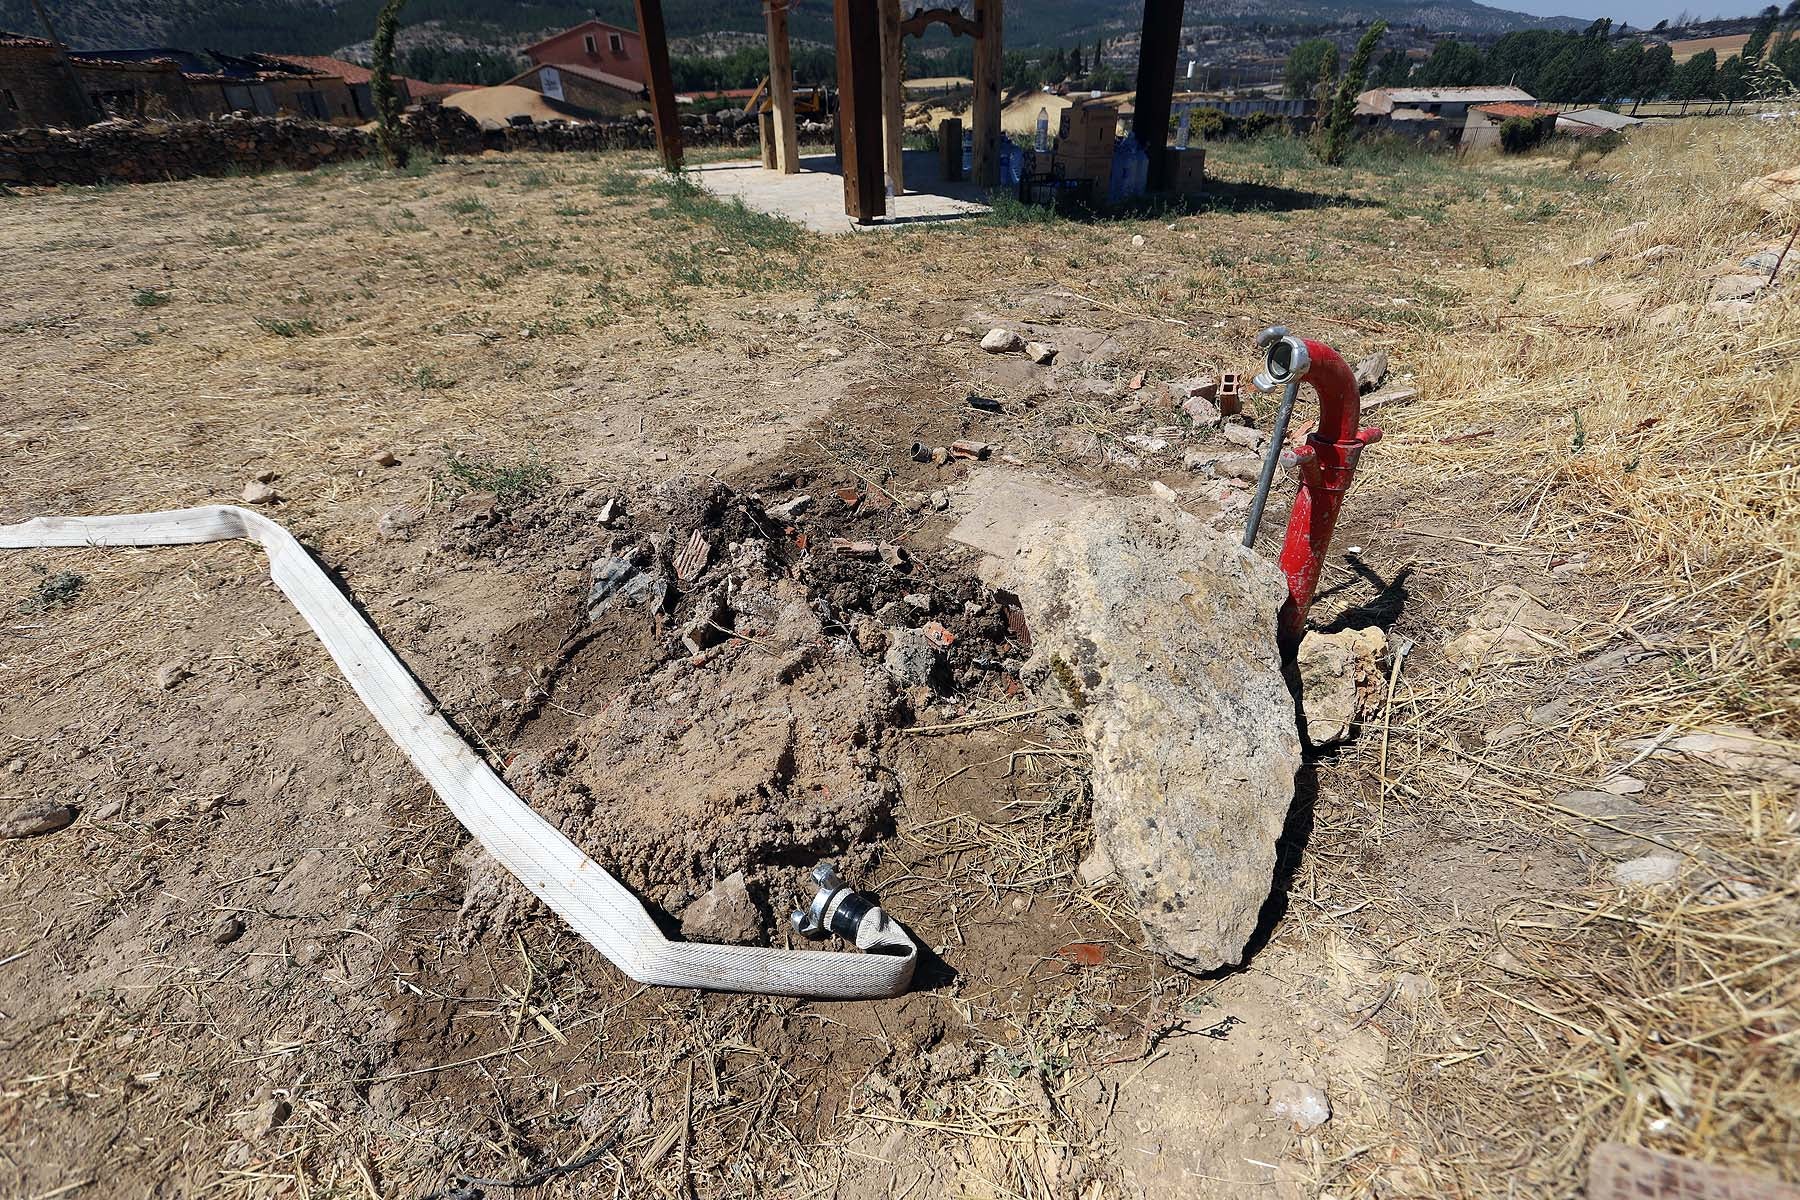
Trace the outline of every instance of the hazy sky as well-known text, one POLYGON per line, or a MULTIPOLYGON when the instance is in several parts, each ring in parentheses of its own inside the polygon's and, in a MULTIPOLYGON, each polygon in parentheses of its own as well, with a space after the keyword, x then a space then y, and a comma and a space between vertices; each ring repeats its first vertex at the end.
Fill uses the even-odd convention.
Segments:
POLYGON ((1626 2, 1608 2, 1604 0, 1483 0, 1493 6, 1543 16, 1563 15, 1586 18, 1611 17, 1616 24, 1623 21, 1635 28, 1647 28, 1664 19, 1672 20, 1684 11, 1697 18, 1753 14, 1765 7, 1768 0, 1748 0, 1743 4, 1721 3, 1717 0, 1693 0, 1689 4, 1676 0, 1630 0, 1626 2))

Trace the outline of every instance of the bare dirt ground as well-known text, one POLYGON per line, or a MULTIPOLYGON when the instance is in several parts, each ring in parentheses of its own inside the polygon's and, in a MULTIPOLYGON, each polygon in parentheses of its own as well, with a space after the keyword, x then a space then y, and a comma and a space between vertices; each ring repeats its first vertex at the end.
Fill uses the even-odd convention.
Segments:
POLYGON ((1792 132, 1719 124, 1593 159, 1467 164, 1391 152, 1325 171, 1284 141, 1221 150, 1219 190, 1203 209, 1095 223, 1025 218, 828 240, 648 179, 637 157, 479 157, 393 176, 369 169, 0 196, 1 520, 225 503, 266 475, 275 516, 305 541, 511 785, 671 918, 726 873, 744 870, 773 945, 812 861, 836 859, 931 948, 913 993, 889 1001, 827 1004, 638 988, 485 860, 376 727, 246 545, 119 551, 7 551, 0 567, 0 808, 46 799, 75 809, 68 828, 0 843, 0 1193, 23 1196, 1342 1196, 1578 1194, 1592 1147, 1611 1139, 1800 1177, 1800 916, 1794 819, 1795 308, 1782 290, 1739 309, 1707 309, 1715 275, 1778 237, 1776 222, 1726 202, 1738 181, 1796 160, 1792 132), (1168 410, 1169 382, 1255 364, 1252 333, 1277 321, 1357 357, 1382 348, 1414 398, 1370 415, 1389 435, 1365 458, 1314 624, 1381 627, 1410 650, 1351 743, 1307 764, 1263 930, 1244 968, 1193 978, 1146 955, 1123 897, 1075 874, 1089 841, 1079 731, 1016 680, 1025 647, 955 527, 1014 476, 1123 495, 1160 481, 1196 514, 1239 522, 1243 482, 1183 466, 1231 450, 1168 410), (760 579, 754 618, 696 656, 675 642, 705 587, 660 622, 626 610, 588 621, 590 565, 607 555, 666 561, 699 528, 717 571, 760 579), (957 640, 938 690, 900 688, 880 669, 886 622, 918 596, 957 640), (983 353, 971 336, 1003 323, 1059 345, 1055 367, 983 353), (1304 1132, 1268 1108, 1284 1082, 1327 1093, 1332 1119, 1304 1132), (905 547, 901 566, 831 554, 837 536, 905 547), (917 462, 909 447, 993 442, 987 461, 917 462), (1542 602, 1524 624, 1482 615, 1514 587, 1542 602), (1649 884, 1621 881, 1616 866, 1662 854, 1649 884), (813 506, 784 521, 768 511, 804 493, 813 506))

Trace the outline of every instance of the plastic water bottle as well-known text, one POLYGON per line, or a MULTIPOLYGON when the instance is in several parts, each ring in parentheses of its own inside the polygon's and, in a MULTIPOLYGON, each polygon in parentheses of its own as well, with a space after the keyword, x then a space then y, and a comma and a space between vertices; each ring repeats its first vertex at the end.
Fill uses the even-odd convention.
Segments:
POLYGON ((1050 149, 1049 126, 1049 116, 1047 107, 1041 107, 1037 116, 1036 129, 1035 151, 1040 154, 1047 153, 1050 149))
POLYGON ((962 171, 965 179, 971 176, 973 160, 973 149, 972 130, 966 130, 963 135, 962 154, 962 171))

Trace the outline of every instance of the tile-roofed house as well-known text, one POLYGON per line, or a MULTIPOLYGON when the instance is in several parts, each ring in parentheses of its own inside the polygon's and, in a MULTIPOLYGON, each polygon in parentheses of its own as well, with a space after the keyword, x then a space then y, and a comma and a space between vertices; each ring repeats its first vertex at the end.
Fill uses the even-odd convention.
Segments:
POLYGON ((1555 118, 1555 110, 1511 101, 1474 105, 1468 110, 1458 143, 1459 151, 1463 153, 1500 147, 1502 127, 1509 121, 1521 120, 1540 123, 1535 135, 1540 138, 1552 131, 1550 124, 1555 118))
POLYGON ((647 83, 648 73, 641 38, 635 30, 591 19, 526 47, 523 53, 533 66, 579 66, 604 73, 611 77, 633 80, 640 89, 647 83))
POLYGON ((578 63, 539 63, 507 81, 505 86, 518 86, 536 91, 550 99, 567 103, 592 114, 619 115, 635 110, 642 104, 646 94, 645 84, 637 80, 612 74, 608 71, 578 63))
POLYGON ((1472 106, 1505 102, 1530 103, 1535 98, 1521 88, 1505 85, 1491 86, 1428 88, 1398 87, 1372 89, 1358 95, 1357 116, 1379 123, 1397 108, 1412 108, 1450 120, 1461 121, 1472 106))

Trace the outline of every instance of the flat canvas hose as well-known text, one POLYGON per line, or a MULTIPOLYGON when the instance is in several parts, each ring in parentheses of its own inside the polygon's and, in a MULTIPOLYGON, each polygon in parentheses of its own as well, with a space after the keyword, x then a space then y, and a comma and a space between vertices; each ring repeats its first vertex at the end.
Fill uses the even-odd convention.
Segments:
POLYGON ((182 545, 250 538, 266 550, 272 579, 311 627, 369 711, 466 829, 496 860, 622 971, 640 984, 837 999, 893 996, 909 987, 918 948, 901 925, 873 906, 858 922, 854 943, 866 953, 791 950, 670 941, 630 891, 514 793, 450 726, 408 671, 295 538, 278 523, 237 506, 208 506, 150 514, 89 517, 45 517, 0 528, 0 548, 182 545))

